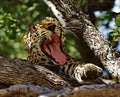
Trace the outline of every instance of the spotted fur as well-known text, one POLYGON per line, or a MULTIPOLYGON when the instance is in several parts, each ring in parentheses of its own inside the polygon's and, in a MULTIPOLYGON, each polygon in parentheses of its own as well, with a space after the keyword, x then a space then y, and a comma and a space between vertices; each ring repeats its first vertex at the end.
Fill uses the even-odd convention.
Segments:
MULTIPOLYGON (((41 50, 41 45, 43 41, 47 38, 53 34, 52 29, 50 27, 51 25, 55 25, 54 31, 58 33, 57 34, 61 37, 62 43, 63 44, 64 44, 65 38, 65 33, 62 28, 59 22, 55 19, 50 17, 47 17, 43 20, 41 20, 34 23, 28 30, 25 34, 24 37, 24 41, 28 51, 28 61, 34 64, 47 65, 45 66, 54 65, 59 65, 59 64, 55 62, 41 50)), ((64 73, 64 74, 69 76, 72 79, 74 79, 78 81, 79 82, 93 80, 97 78, 102 75, 102 69, 98 67, 93 64, 90 63, 86 64, 83 65, 82 63, 76 60, 69 56, 67 56, 67 61, 65 65, 60 67, 60 72, 64 73)))

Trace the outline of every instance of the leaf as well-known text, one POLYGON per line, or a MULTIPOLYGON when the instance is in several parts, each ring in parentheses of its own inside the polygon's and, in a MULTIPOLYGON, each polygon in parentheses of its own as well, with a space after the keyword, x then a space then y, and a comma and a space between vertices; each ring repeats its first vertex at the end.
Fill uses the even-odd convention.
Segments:
POLYGON ((115 18, 115 22, 116 26, 120 27, 120 15, 119 15, 115 18))

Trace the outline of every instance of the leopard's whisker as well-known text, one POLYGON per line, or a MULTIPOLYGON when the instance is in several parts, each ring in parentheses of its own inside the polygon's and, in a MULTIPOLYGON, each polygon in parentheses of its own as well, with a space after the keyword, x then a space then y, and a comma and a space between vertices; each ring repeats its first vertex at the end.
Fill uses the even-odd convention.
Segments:
POLYGON ((77 28, 78 29, 80 27, 61 27, 64 29, 76 29, 77 28))

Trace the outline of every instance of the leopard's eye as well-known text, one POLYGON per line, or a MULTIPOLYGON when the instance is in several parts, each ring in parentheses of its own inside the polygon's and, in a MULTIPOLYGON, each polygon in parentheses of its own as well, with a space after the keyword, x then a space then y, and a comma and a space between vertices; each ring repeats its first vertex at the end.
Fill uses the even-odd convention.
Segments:
POLYGON ((49 24, 47 29, 53 32, 54 32, 56 25, 54 24, 49 24))

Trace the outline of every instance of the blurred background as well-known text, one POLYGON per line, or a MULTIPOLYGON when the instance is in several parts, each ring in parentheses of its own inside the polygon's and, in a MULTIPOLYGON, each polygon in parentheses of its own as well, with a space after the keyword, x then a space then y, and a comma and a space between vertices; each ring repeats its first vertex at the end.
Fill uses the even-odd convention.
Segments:
MULTIPOLYGON (((50 9, 46 6, 42 0, 1 0, 0 3, 0 56, 2 56, 12 58, 27 59, 27 52, 22 39, 24 34, 29 26, 33 24, 34 22, 47 16, 51 16, 54 17, 54 16, 50 9)), ((120 8, 120 0, 74 0, 80 5, 80 9, 89 15, 91 20, 95 25, 98 29, 111 43, 118 52, 120 52, 120 39, 119 41, 120 33, 120 14, 119 16, 120 8)), ((80 54, 78 52, 75 47, 75 42, 72 34, 68 33, 67 34, 67 39, 65 47, 65 51, 70 55, 76 58, 80 58, 80 54)))

